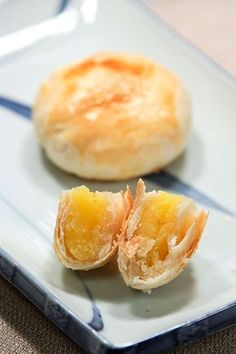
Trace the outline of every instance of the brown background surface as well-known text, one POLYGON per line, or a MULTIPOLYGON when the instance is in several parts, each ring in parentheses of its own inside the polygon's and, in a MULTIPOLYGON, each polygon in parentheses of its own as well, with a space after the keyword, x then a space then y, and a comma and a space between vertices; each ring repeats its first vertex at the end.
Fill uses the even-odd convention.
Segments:
MULTIPOLYGON (((230 0, 224 1, 222 0, 147 0, 154 11, 169 23, 188 39, 204 51, 233 75, 236 75, 236 0, 230 0)), ((44 354, 57 353, 55 354, 66 353, 70 354, 74 353, 85 354, 82 350, 60 331, 11 285, 0 277, 0 354, 40 353, 44 354)), ((236 323, 235 326, 230 327, 197 342, 174 350, 170 354, 195 354, 199 353, 208 354, 236 354, 236 323)))
POLYGON ((236 76, 236 0, 149 0, 145 0, 152 10, 186 38, 196 46, 206 53, 221 66, 234 76, 236 76))

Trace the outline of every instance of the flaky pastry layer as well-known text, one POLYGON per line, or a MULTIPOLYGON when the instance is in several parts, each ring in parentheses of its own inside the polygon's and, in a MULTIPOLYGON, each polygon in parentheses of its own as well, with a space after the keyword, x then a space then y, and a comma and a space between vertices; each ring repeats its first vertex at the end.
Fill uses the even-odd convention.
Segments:
POLYGON ((102 180, 120 180, 143 175, 160 169, 179 155, 185 149, 190 126, 190 106, 188 96, 179 79, 170 71, 146 58, 124 54, 106 53, 100 53, 92 56, 80 62, 61 69, 52 74, 41 87, 35 101, 33 109, 33 117, 39 141, 49 158, 59 167, 68 172, 87 178, 102 180))
MULTIPOLYGON (((68 268, 76 270, 88 270, 100 267, 107 263, 117 251, 117 238, 121 231, 130 209, 132 201, 132 196, 128 188, 127 191, 118 193, 104 192, 94 192, 106 199, 107 205, 107 212, 104 220, 101 220, 103 224, 99 231, 104 233, 99 236, 101 240, 104 239, 104 243, 100 242, 98 251, 96 254, 96 258, 90 259, 79 259, 75 255, 79 253, 76 249, 69 249, 68 244, 68 233, 70 229, 71 217, 72 212, 71 195, 72 191, 63 192, 60 199, 54 237, 54 249, 60 261, 68 268)), ((75 228, 75 232, 73 229, 74 247, 76 248, 76 239, 83 242, 84 233, 79 233, 75 228)), ((91 235, 87 235, 85 246, 91 249, 96 246, 93 244, 94 240, 91 235)), ((98 225, 94 225, 95 228, 99 226, 100 220, 98 225)), ((78 214, 80 211, 78 207, 78 214)), ((80 252, 84 251, 82 248, 80 252)))
POLYGON ((183 196, 171 195, 161 191, 145 193, 145 186, 142 180, 138 181, 136 197, 131 211, 119 240, 118 261, 119 269, 126 284, 134 288, 149 292, 154 288, 161 286, 169 282, 175 278, 182 272, 189 262, 193 254, 196 250, 209 214, 202 210, 198 210, 192 200, 183 196), (140 230, 145 222, 142 218, 144 206, 146 206, 154 201, 158 204, 158 199, 163 199, 162 204, 159 206, 160 214, 164 218, 164 222, 158 214, 153 213, 152 229, 148 226, 147 231, 140 234, 140 230), (171 203, 168 204, 168 198, 171 198, 173 204, 176 203, 176 210, 172 208, 171 203))

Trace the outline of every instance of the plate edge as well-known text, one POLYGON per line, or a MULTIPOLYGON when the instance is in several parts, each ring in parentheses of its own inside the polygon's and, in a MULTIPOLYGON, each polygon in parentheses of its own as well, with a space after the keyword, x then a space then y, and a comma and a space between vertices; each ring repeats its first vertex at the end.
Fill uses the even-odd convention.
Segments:
MULTIPOLYGON (((156 354, 173 348, 177 346, 193 342, 205 336, 213 333, 225 327, 236 323, 236 301, 226 305, 218 311, 209 314, 200 319, 179 326, 164 333, 156 335, 140 342, 134 344, 130 344, 122 347, 114 346, 101 341, 100 337, 95 337, 99 342, 99 351, 95 354, 115 353, 117 352, 125 354, 134 353, 145 353, 153 353, 154 349, 156 354), (169 337, 172 336, 176 336, 177 344, 162 349, 153 347, 149 350, 144 346, 149 345, 157 345, 159 339, 165 342, 165 337, 169 337), (217 317, 223 316, 227 317, 226 312, 232 312, 231 314, 232 320, 220 323, 220 318, 218 326, 216 323, 217 317), (209 325, 209 319, 216 324, 209 325), (178 333, 180 330, 186 330, 185 333, 178 333)), ((156 14, 152 13, 151 9, 145 4, 145 0, 142 0, 138 5, 134 5, 144 7, 146 12, 156 20, 163 29, 167 30, 176 42, 180 42, 188 51, 193 51, 195 55, 203 59, 207 65, 212 68, 217 72, 225 79, 229 80, 230 84, 236 85, 236 79, 226 70, 200 49, 194 45, 156 14)), ((81 343, 63 328, 63 324, 61 324, 55 319, 50 318, 46 312, 40 308, 40 307, 35 300, 28 296, 26 291, 14 282, 14 277, 17 272, 25 277, 28 281, 30 283, 30 279, 34 282, 31 274, 13 260, 13 258, 0 248, 0 274, 13 285, 43 313, 52 322, 72 339, 82 347, 81 343), (10 278, 2 271, 1 262, 1 258, 13 267, 13 272, 10 278)), ((59 305, 80 325, 86 327, 86 326, 83 322, 79 320, 72 314, 70 310, 65 307, 56 297, 45 289, 43 289, 43 285, 37 285, 36 281, 35 284, 30 284, 38 287, 44 290, 47 298, 51 298, 54 303, 59 305)), ((92 331, 92 330, 86 328, 90 336, 92 331)), ((84 349, 89 351, 87 347, 84 349)), ((136 1, 130 0, 134 3, 136 1)), ((93 349, 98 349, 98 347, 93 349)))
POLYGON ((84 323, 75 316, 57 297, 52 294, 23 267, 10 256, 7 252, 0 248, 0 274, 13 285, 29 300, 52 322, 82 348, 92 354, 113 354, 117 353, 124 354, 133 354, 138 353, 142 354, 163 353, 163 352, 185 344, 191 343, 203 337, 211 334, 230 325, 236 324, 236 301, 229 303, 217 310, 211 312, 197 319, 181 324, 166 331, 143 340, 141 342, 129 343, 120 346, 105 341, 84 323), (75 332, 74 328, 80 330, 75 332))
POLYGON ((102 354, 101 348, 111 349, 113 345, 98 335, 95 330, 81 320, 66 306, 62 302, 58 297, 54 295, 26 269, 19 263, 7 252, 0 247, 0 275, 15 287, 49 319, 55 325, 67 335, 83 349, 92 354, 98 354, 97 349, 102 354))

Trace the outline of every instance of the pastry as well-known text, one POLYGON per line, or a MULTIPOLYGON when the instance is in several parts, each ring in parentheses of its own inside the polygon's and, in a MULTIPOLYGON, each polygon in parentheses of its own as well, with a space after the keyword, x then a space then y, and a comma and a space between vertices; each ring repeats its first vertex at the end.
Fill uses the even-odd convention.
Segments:
POLYGON ((81 186, 62 193, 60 200, 56 224, 54 242, 54 248, 57 255, 61 262, 68 268, 80 270, 87 270, 99 267, 107 263, 117 250, 117 236, 120 232, 124 222, 126 219, 130 209, 132 201, 132 197, 128 187, 126 192, 115 193, 107 192, 91 192, 86 186, 81 186))
POLYGON ((170 71, 146 58, 124 54, 100 53, 92 56, 82 61, 63 68, 52 74, 42 85, 36 98, 33 110, 33 117, 39 142, 52 162, 62 169, 66 171, 88 179, 107 180, 120 180, 143 175, 159 170, 179 155, 186 146, 190 124, 190 108, 188 96, 179 79, 170 71))
POLYGON ((118 262, 119 269, 127 285, 148 292, 152 289, 163 285, 169 282, 178 276, 184 269, 189 262, 198 245, 200 239, 208 216, 207 212, 198 209, 192 200, 181 195, 176 195, 161 191, 145 192, 145 186, 142 180, 139 180, 135 200, 122 234, 119 239, 118 262))

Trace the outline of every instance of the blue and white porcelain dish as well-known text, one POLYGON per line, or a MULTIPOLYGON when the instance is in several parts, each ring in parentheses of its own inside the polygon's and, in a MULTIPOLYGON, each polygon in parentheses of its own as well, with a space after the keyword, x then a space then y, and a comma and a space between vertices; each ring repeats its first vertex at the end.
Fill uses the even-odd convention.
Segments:
MULTIPOLYGON (((236 174, 236 166, 234 162, 235 140, 236 82, 183 41, 156 17, 150 14, 144 5, 130 0, 91 0, 64 4, 62 14, 34 26, 30 42, 27 31, 12 33, 11 51, 6 46, 5 37, 0 38, 0 158, 1 165, 0 184, 0 273, 13 284, 52 321, 88 352, 93 354, 118 353, 160 353, 181 344, 188 343, 221 328, 236 322, 236 192, 234 186, 236 174), (148 191, 154 188, 167 189, 189 195, 210 211, 209 220, 200 246, 190 265, 180 277, 164 287, 154 290, 150 296, 126 287, 118 273, 115 260, 103 268, 88 272, 74 272, 64 269, 54 255, 52 244, 58 198, 61 191, 86 182, 59 170, 48 161, 37 144, 30 116, 35 94, 42 80, 58 67, 80 59, 92 53, 105 50, 110 50, 143 54, 161 63, 175 72, 182 78, 191 95, 194 121, 191 137, 186 152, 163 172, 145 177, 148 191), (85 3, 90 5, 90 11, 86 10, 85 3), (44 24, 47 31, 43 32, 44 24)), ((117 191, 129 184, 134 187, 136 180, 117 183, 87 183, 91 189, 117 191)))

